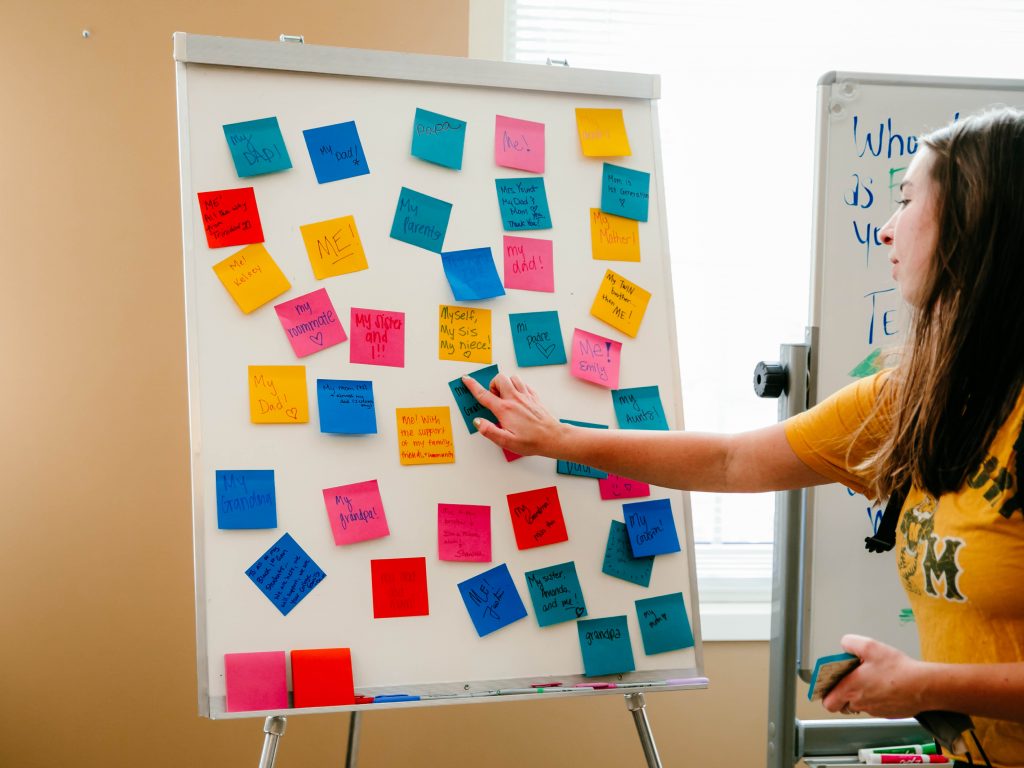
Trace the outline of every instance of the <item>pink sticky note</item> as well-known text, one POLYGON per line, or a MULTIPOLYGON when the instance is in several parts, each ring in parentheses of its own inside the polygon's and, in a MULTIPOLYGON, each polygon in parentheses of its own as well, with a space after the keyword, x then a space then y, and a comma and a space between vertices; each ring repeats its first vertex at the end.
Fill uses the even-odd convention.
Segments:
POLYGON ((649 484, 609 473, 606 478, 599 478, 598 482, 601 500, 631 498, 640 498, 650 496, 650 488, 649 484))
POLYGON ((276 312, 297 357, 304 357, 344 341, 348 338, 326 290, 321 289, 275 305, 276 312))
POLYGON ((495 163, 500 166, 540 173, 544 173, 545 153, 545 124, 496 114, 495 127, 495 163))
POLYGON ((241 711, 284 709, 289 708, 286 672, 286 658, 284 651, 225 654, 226 711, 241 711))
POLYGON ((571 371, 572 375, 583 380, 612 389, 618 388, 622 343, 576 328, 572 339, 571 371))
POLYGON ((351 311, 351 323, 350 362, 395 367, 404 367, 405 317, 403 312, 388 311, 353 307, 351 311))
POLYGON ((491 527, 489 506, 438 503, 438 547, 439 559, 445 561, 491 562, 491 527))
POLYGON ((504 236, 503 243, 504 265, 504 284, 506 288, 547 292, 554 292, 553 246, 550 240, 510 236, 504 236))
POLYGON ((363 482, 324 489, 323 494, 335 543, 339 546, 389 536, 389 530, 377 480, 363 482))

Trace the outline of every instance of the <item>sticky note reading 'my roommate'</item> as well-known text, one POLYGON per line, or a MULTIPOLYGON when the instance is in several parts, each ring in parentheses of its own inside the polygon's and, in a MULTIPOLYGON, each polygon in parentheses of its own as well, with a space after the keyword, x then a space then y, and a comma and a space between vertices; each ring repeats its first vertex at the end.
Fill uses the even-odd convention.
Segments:
MULTIPOLYGON (((590 466, 559 459, 556 464, 556 472, 560 474, 600 479, 606 477, 608 473, 590 466)), ((601 429, 608 429, 607 425, 564 419, 560 419, 560 422, 584 428, 601 429)))
POLYGON ((439 305, 439 359, 488 364, 492 363, 491 310, 472 308, 453 305, 439 305))
POLYGON ((300 231, 314 275, 319 280, 334 276, 357 272, 368 268, 367 260, 355 222, 352 215, 300 226, 300 231))
POLYGON ((503 563, 483 573, 459 583, 458 587, 472 622, 479 636, 483 637, 527 616, 526 609, 511 577, 507 565, 503 563))
POLYGON ((288 280, 262 244, 257 243, 244 248, 213 266, 214 271, 220 281, 242 311, 247 314, 286 292, 291 286, 288 280))
POLYGON ((610 526, 602 567, 602 573, 645 587, 649 585, 655 557, 651 556, 635 557, 632 552, 627 528, 624 523, 613 520, 610 526))
POLYGON ((277 527, 276 498, 274 475, 274 470, 216 470, 217 515, 218 529, 226 530, 249 529, 268 529, 277 527))
POLYGON ((575 328, 573 338, 570 372, 577 378, 611 389, 618 387, 622 343, 575 328))
POLYGON ((197 196, 209 248, 214 248, 261 243, 264 239, 259 213, 257 207, 253 187, 205 192, 199 192, 197 196))
POLYGON ((526 572, 525 577, 538 624, 542 627, 578 619, 587 615, 587 610, 574 561, 564 563, 526 572))
POLYGON ((452 204, 402 186, 390 234, 390 237, 436 253, 441 253, 451 213, 452 204))
POLYGON ((508 231, 551 229, 552 223, 543 177, 495 179, 495 181, 503 228, 508 231))
POLYGON ((223 130, 239 177, 250 177, 290 169, 292 165, 276 116, 260 119, 224 125, 223 130))
POLYGON ((317 394, 320 430, 323 433, 356 435, 377 433, 374 392, 372 380, 347 380, 317 379, 317 394))
POLYGON ((275 310, 296 356, 301 358, 345 341, 347 336, 328 294, 326 289, 320 289, 276 305, 275 310))
POLYGON ((442 252, 442 265, 455 299, 459 301, 470 301, 486 299, 504 295, 505 291, 498 276, 490 247, 442 252))
POLYGON ((390 311, 352 307, 351 312, 351 323, 352 337, 350 343, 350 362, 355 363, 396 367, 404 367, 405 316, 403 312, 390 311))
POLYGON ((632 262, 639 262, 641 258, 638 221, 604 212, 597 208, 590 208, 592 257, 596 260, 612 260, 632 262))
POLYGON ((567 541, 568 537, 564 519, 558 496, 557 487, 554 486, 506 495, 518 549, 522 550, 567 541))
POLYGON ((557 311, 544 311, 527 313, 510 313, 509 319, 512 338, 517 364, 521 367, 531 367, 547 365, 566 364, 566 355, 557 311))
POLYGON ((248 378, 250 409, 251 423, 274 424, 305 423, 309 421, 305 366, 248 366, 248 378))
POLYGON ((429 615, 429 605, 425 561, 424 557, 380 559, 370 561, 371 571, 371 581, 374 619, 429 615))
POLYGON ((609 675, 631 671, 635 669, 626 616, 614 616, 603 618, 582 620, 577 623, 578 633, 584 664, 584 675, 589 676, 609 675))
POLYGON ((591 309, 591 315, 629 336, 636 337, 651 297, 649 292, 611 270, 607 270, 600 284, 591 309))
POLYGON ((545 164, 545 124, 496 114, 494 152, 496 165, 537 173, 543 173, 545 164))
POLYGON ((423 160, 452 169, 461 170, 462 164, 467 122, 417 107, 414 117, 411 154, 423 160))
POLYGON ((658 386, 646 386, 633 388, 613 390, 612 394, 613 406, 620 429, 668 430, 669 426, 661 400, 658 386))
POLYGON ((438 503, 438 559, 444 561, 479 562, 490 562, 492 557, 491 550, 491 532, 490 507, 482 505, 456 504, 438 503))
POLYGON ((505 288, 554 293, 553 241, 549 240, 505 235, 503 239, 504 267, 505 288))
POLYGON ((607 213, 644 222, 648 221, 650 174, 606 163, 605 162, 602 177, 601 209, 607 213))
MULTIPOLYGON (((455 399, 460 412, 470 434, 475 434, 478 430, 473 421, 478 418, 483 418, 496 424, 498 423, 497 417, 488 409, 479 403, 462 382, 461 378, 449 381, 449 387, 455 399)), ((498 372, 498 365, 493 365, 467 374, 485 389, 489 388, 491 382, 498 372)))
POLYGON ((577 128, 582 152, 587 157, 627 156, 632 155, 621 109, 600 109, 576 108, 577 128))
POLYGON ((676 593, 636 600, 635 604, 645 652, 648 655, 694 647, 694 640, 688 618, 682 593, 676 593))
POLYGON ((385 537, 390 533, 377 480, 362 482, 323 489, 323 495, 335 544, 344 545, 385 537))
POLYGON ((247 570, 246 574, 283 615, 287 615, 300 602, 327 576, 289 534, 286 533, 247 570))
POLYGON ((401 465, 414 465, 454 463, 455 457, 449 407, 396 408, 396 417, 400 461, 401 465))
POLYGON ((304 130, 303 134, 311 161, 318 183, 322 184, 367 174, 370 172, 363 150, 355 122, 351 121, 342 123, 304 130))
POLYGON ((681 551, 672 510, 670 499, 656 499, 642 502, 627 503, 623 505, 623 513, 627 528, 632 552, 636 557, 666 554, 681 551))

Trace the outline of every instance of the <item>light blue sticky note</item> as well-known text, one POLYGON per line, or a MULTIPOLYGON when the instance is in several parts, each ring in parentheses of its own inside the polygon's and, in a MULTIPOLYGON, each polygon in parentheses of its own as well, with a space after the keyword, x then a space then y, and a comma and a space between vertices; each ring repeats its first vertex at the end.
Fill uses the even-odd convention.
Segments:
POLYGON ((676 593, 641 599, 635 601, 638 619, 645 653, 649 655, 692 647, 694 643, 682 593, 676 593))
POLYGON ((349 434, 377 434, 375 409, 375 402, 372 381, 317 379, 317 394, 320 428, 322 433, 349 434))
POLYGON ((458 587, 467 610, 479 636, 482 637, 527 616, 527 612, 509 572, 507 565, 503 563, 483 573, 459 583, 458 587))
POLYGON ((265 529, 277 527, 275 482, 273 470, 216 470, 217 517, 219 529, 233 530, 240 529, 265 529))
MULTIPOLYGON (((600 479, 607 478, 607 472, 585 465, 558 459, 556 466, 556 472, 560 474, 600 479)), ((607 425, 564 419, 560 419, 561 422, 572 425, 586 428, 603 429, 608 429, 607 425)))
POLYGON ((495 179, 495 183, 504 231, 516 231, 550 229, 552 225, 543 177, 524 177, 518 178, 495 179))
POLYGON ((455 299, 461 301, 469 301, 485 299, 506 295, 495 266, 493 256, 490 247, 464 250, 446 252, 442 253, 442 265, 455 299))
POLYGON ((318 183, 322 184, 366 174, 370 172, 363 150, 355 122, 350 121, 337 124, 304 130, 303 134, 318 183))
POLYGON ((630 544, 633 555, 637 557, 665 554, 680 551, 680 546, 676 530, 670 499, 655 499, 646 501, 623 504, 623 513, 629 535, 630 544))
MULTIPOLYGON (((488 409, 481 405, 465 386, 460 378, 449 382, 449 387, 456 401, 458 408, 471 435, 478 431, 472 421, 477 418, 483 418, 495 424, 499 423, 497 417, 488 409)), ((498 374, 498 365, 492 365, 467 374, 486 389, 490 387, 491 380, 498 374)))
POLYGON ((659 389, 657 385, 651 386, 612 390, 613 405, 619 427, 623 429, 668 430, 669 426, 661 401, 659 389))
POLYGON ((624 523, 613 520, 610 527, 602 568, 602 573, 645 587, 649 586, 654 560, 654 556, 634 557, 629 540, 628 530, 624 523))
POLYGON ((602 179, 601 210, 618 216, 646 222, 648 217, 650 177, 649 173, 605 163, 603 167, 602 179))
POLYGON ((237 123, 223 125, 224 134, 232 156, 238 176, 243 178, 290 169, 292 165, 276 116, 237 123))
POLYGON ((419 108, 416 108, 414 119, 411 154, 426 161, 457 170, 461 170, 467 122, 419 108))
POLYGON ((402 186, 390 234, 392 238, 441 254, 452 208, 452 204, 406 188, 402 186))
POLYGON ((515 355, 519 367, 528 367, 565 364, 567 359, 557 310, 525 313, 510 313, 509 318, 511 333, 515 355))
POLYGON ((319 567, 287 532, 247 570, 246 574, 284 616, 286 615, 314 589, 327 576, 319 567))
POLYGON ((525 577, 538 624, 542 627, 578 619, 587 615, 587 610, 574 561, 564 563, 526 572, 525 577))
POLYGON ((635 669, 626 616, 613 616, 602 618, 581 620, 577 623, 578 633, 584 664, 584 675, 589 676, 608 675, 632 671, 635 669))

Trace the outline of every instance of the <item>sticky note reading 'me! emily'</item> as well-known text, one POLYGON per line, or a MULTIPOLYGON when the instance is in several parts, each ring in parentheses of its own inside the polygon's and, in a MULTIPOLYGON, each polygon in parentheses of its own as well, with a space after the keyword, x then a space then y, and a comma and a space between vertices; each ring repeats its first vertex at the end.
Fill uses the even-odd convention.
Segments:
POLYGON ((504 280, 506 288, 544 292, 554 292, 553 242, 548 240, 505 235, 503 239, 504 267, 504 280))
POLYGON ((324 489, 323 495, 334 540, 337 545, 345 545, 385 537, 390 533, 377 480, 367 481, 324 489))
POLYGON ((278 423, 287 424, 308 422, 308 401, 305 366, 248 366, 248 377, 251 423, 274 424, 278 423))
POLYGON ((682 593, 676 593, 635 600, 635 604, 645 652, 648 655, 687 648, 694 646, 694 641, 688 618, 682 593))
POLYGON ((626 616, 615 616, 603 618, 580 620, 577 624, 579 638, 586 676, 595 676, 615 674, 631 671, 635 669, 626 616))
POLYGON ((403 312, 390 311, 352 307, 351 318, 350 362, 395 367, 404 367, 405 317, 403 312))
POLYGON ((604 212, 597 208, 590 208, 592 257, 596 260, 612 260, 632 262, 639 262, 641 258, 638 221, 604 212))
MULTIPOLYGON (((592 478, 599 479, 607 477, 607 473, 601 470, 586 465, 559 459, 556 463, 556 472, 559 474, 592 478)), ((560 422, 584 428, 603 429, 608 429, 607 425, 564 419, 560 419, 560 422)))
POLYGON ((301 358, 345 341, 347 336, 328 294, 326 289, 320 289, 275 305, 276 312, 296 356, 301 358))
POLYGON ((598 109, 576 108, 577 128, 582 152, 587 157, 630 156, 631 151, 621 109, 598 109))
POLYGON ((351 380, 317 379, 317 395, 320 429, 322 433, 357 435, 377 433, 375 403, 372 381, 351 380))
POLYGON ((610 526, 602 568, 602 573, 645 587, 649 586, 654 560, 653 556, 634 557, 629 540, 629 533, 625 524, 621 522, 613 520, 610 526))
POLYGON ((552 486, 518 493, 508 494, 507 499, 518 550, 522 550, 567 541, 568 537, 556 487, 552 486))
POLYGON ((543 177, 501 178, 495 181, 503 228, 508 231, 551 229, 552 224, 543 177))
POLYGON ((627 503, 623 505, 623 513, 628 532, 631 549, 634 557, 651 556, 681 551, 670 501, 669 499, 656 499, 642 502, 627 503))
POLYGON ((599 479, 599 492, 602 500, 629 498, 641 498, 650 496, 650 485, 646 483, 629 479, 618 475, 608 474, 607 478, 599 479))
POLYGON ((598 385, 614 389, 618 387, 622 343, 576 328, 573 335, 570 371, 573 376, 598 385))
POLYGON ((402 186, 389 237, 441 254, 450 217, 452 204, 402 186))
POLYGON ((276 500, 274 470, 216 470, 217 517, 219 529, 268 529, 277 527, 276 500))
POLYGON ((578 619, 587 615, 587 610, 574 561, 525 572, 525 577, 538 624, 542 627, 578 619))
POLYGON ((526 609, 512 579, 506 564, 503 563, 483 573, 459 583, 458 588, 474 626, 479 636, 483 637, 527 616, 526 609))
POLYGON ((491 533, 490 506, 481 505, 438 503, 438 559, 444 561, 491 562, 491 533))
POLYGON ((423 109, 417 107, 414 117, 411 152, 414 156, 432 163, 457 170, 461 170, 467 123, 461 120, 423 109))
POLYGON ((367 260, 353 216, 351 215, 300 226, 300 231, 314 275, 319 280, 334 276, 357 272, 368 268, 367 260))
POLYGON ((498 276, 490 247, 442 252, 442 266, 456 301, 470 301, 486 299, 504 295, 505 291, 498 276))
POLYGON ((648 218, 650 177, 649 173, 630 169, 605 163, 602 178, 601 210, 619 216, 646 222, 648 218))
POLYGON ((613 405, 619 427, 625 429, 668 430, 669 425, 661 402, 659 388, 655 386, 650 386, 613 390, 612 395, 613 405))
POLYGON ((289 169, 292 165, 276 116, 266 118, 224 125, 223 130, 239 177, 249 177, 289 169))
POLYGON ((361 144, 355 121, 341 123, 304 130, 303 134, 311 161, 318 183, 322 184, 367 174, 370 172, 361 144))
MULTIPOLYGON (((496 424, 498 423, 497 417, 488 409, 481 405, 462 382, 461 378, 449 381, 449 387, 455 399, 460 412, 470 434, 475 434, 478 430, 473 421, 478 418, 483 418, 496 424)), ((489 388, 491 382, 498 372, 498 365, 493 365, 467 374, 485 389, 489 388)))
POLYGON ((198 192, 197 197, 209 248, 216 248, 264 242, 264 237, 253 188, 243 188, 204 192, 198 192))
POLYGON ((400 461, 401 465, 412 465, 454 463, 455 457, 449 407, 396 408, 396 417, 400 461))
POLYGON ((212 267, 218 278, 243 312, 247 314, 286 292, 291 286, 288 280, 262 244, 257 243, 245 247, 212 267))
POLYGON ((429 615, 429 607, 425 560, 423 556, 409 558, 378 559, 370 561, 371 571, 371 581, 374 618, 390 618, 429 615))
POLYGON ((449 305, 439 305, 439 359, 488 364, 492 363, 491 321, 491 310, 449 305))
POLYGON ((226 695, 226 711, 231 712, 282 709, 289 708, 287 683, 286 656, 284 651, 247 653, 229 653, 224 655, 226 695))
POLYGON ((651 296, 649 292, 609 269, 600 283, 590 314, 625 334, 635 338, 646 311, 651 296))
POLYGON ((327 576, 289 534, 286 533, 247 570, 246 574, 283 615, 287 615, 300 602, 327 576))
POLYGON ((520 367, 566 364, 566 356, 557 310, 525 313, 510 313, 509 318, 511 334, 517 363, 520 367))
POLYGON ((537 173, 543 173, 545 164, 545 124, 496 114, 495 125, 494 157, 496 165, 537 173))

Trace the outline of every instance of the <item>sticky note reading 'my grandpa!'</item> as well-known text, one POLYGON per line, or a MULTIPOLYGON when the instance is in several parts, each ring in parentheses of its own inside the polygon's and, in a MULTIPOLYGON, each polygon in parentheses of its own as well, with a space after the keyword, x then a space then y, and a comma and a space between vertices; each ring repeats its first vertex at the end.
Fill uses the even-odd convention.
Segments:
POLYGON ((390 234, 390 237, 436 253, 441 253, 450 217, 452 204, 402 186, 390 234))
POLYGON ((591 309, 591 315, 631 337, 636 337, 651 297, 651 293, 611 270, 607 270, 600 284, 591 309))
POLYGON ((455 457, 449 407, 396 408, 396 417, 400 461, 401 465, 413 465, 454 463, 455 457))
POLYGON ((576 108, 577 127, 582 151, 585 156, 591 157, 614 156, 630 156, 631 151, 621 109, 600 109, 576 108))
POLYGON ((439 359, 490 364, 492 361, 491 314, 490 310, 450 305, 439 305, 439 359))
POLYGON ((334 540, 336 545, 346 545, 388 536, 390 533, 377 480, 362 482, 324 489, 323 495, 334 540))
POLYGON ((220 281, 242 311, 247 314, 281 295, 290 289, 290 283, 262 244, 257 243, 246 247, 213 266, 214 271, 220 281))
POLYGON ((252 423, 272 424, 308 423, 308 398, 306 384, 306 366, 248 366, 248 378, 250 409, 250 416, 252 423))

